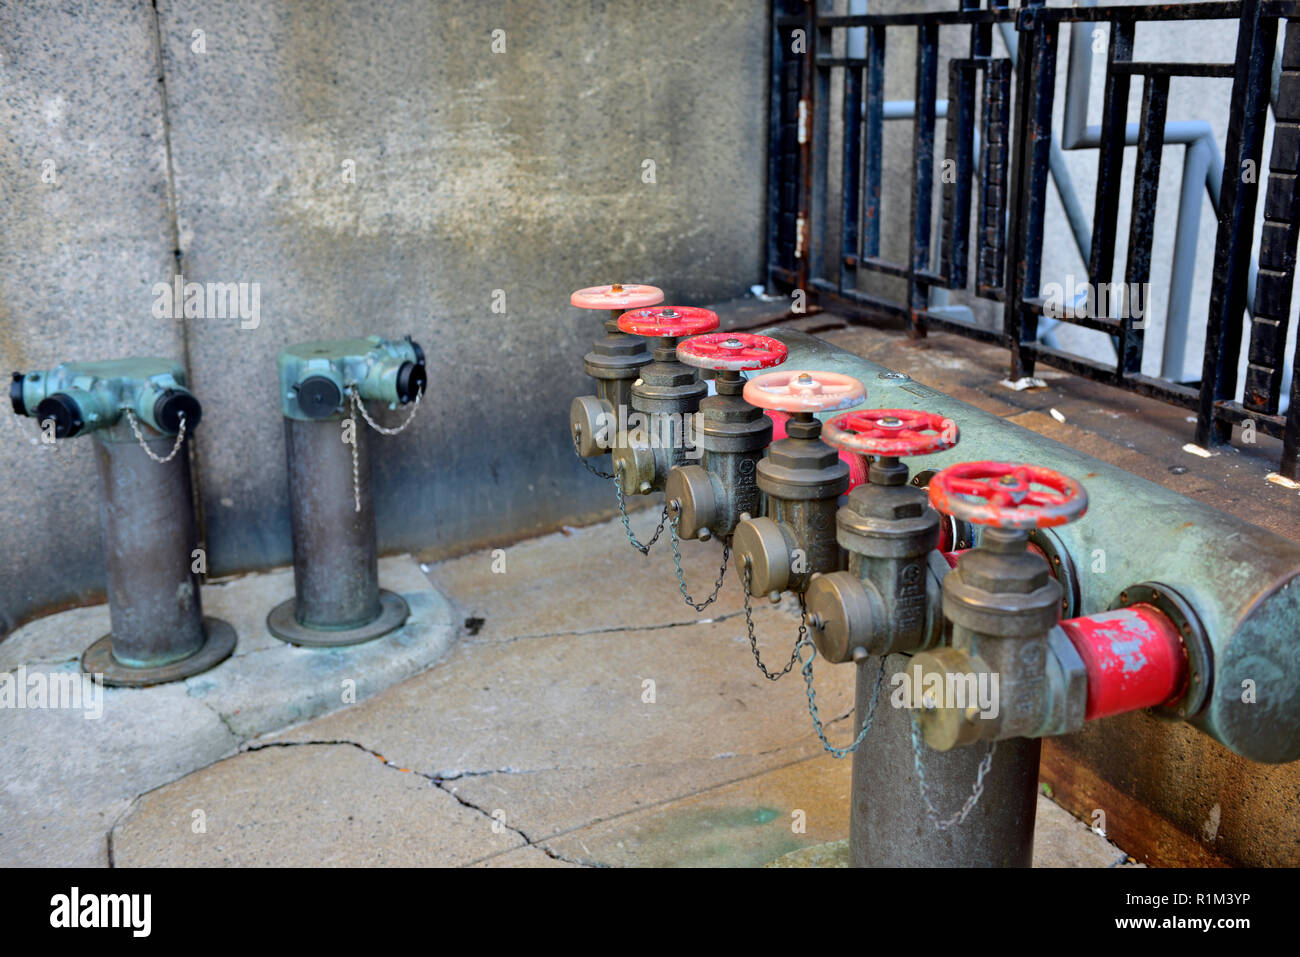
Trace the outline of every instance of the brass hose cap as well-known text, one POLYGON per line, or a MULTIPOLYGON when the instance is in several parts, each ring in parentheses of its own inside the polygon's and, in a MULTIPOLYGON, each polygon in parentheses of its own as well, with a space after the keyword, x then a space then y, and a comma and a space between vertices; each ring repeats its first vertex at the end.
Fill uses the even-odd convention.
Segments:
POLYGON ((974 676, 987 669, 980 660, 957 648, 943 647, 913 655, 906 666, 907 687, 918 700, 908 700, 908 706, 916 709, 920 728, 926 744, 933 750, 946 751, 973 743, 980 738, 974 702, 946 700, 955 688, 975 687, 974 676), (949 680, 950 673, 956 680, 949 680))
POLYGON ((696 538, 702 529, 713 528, 717 514, 717 504, 709 474, 703 467, 696 465, 683 465, 670 470, 665 485, 665 497, 669 505, 669 518, 676 518, 678 535, 682 538, 696 538))
POLYGON ((743 564, 749 564, 751 571, 750 595, 757 597, 783 592, 789 587, 791 575, 791 548, 779 526, 772 518, 762 517, 740 521, 733 535, 732 546, 734 557, 743 564))
POLYGON ((617 424, 613 417, 613 410, 608 402, 593 395, 575 397, 571 403, 569 415, 570 432, 574 439, 579 455, 584 458, 588 458, 604 454, 612 443, 617 424), (605 445, 598 443, 598 437, 603 437, 605 445))
POLYGON ((805 600, 810 620, 815 623, 811 636, 820 656, 831 663, 843 663, 852 660, 856 648, 863 648, 869 653, 874 653, 871 644, 874 622, 870 601, 861 581, 847 570, 814 575, 806 593, 805 600))

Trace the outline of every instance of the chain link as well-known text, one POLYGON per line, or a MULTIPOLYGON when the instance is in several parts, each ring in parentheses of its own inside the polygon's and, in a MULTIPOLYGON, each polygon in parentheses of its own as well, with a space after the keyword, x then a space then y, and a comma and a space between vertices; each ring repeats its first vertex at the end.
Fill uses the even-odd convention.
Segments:
POLYGON ((160 457, 149 448, 139 428, 136 417, 132 409, 128 407, 123 409, 134 435, 141 447, 151 459, 159 464, 165 464, 171 461, 178 453, 183 443, 186 432, 186 419, 183 412, 178 414, 179 423, 177 437, 171 452, 165 457, 160 457))
POLYGON ((791 671, 798 659, 798 649, 807 634, 807 615, 802 593, 798 594, 801 610, 801 621, 790 659, 780 672, 771 672, 763 662, 758 647, 752 617, 750 598, 750 591, 752 579, 752 569, 748 561, 742 561, 742 583, 744 599, 744 610, 749 641, 752 653, 759 670, 769 681, 776 681, 791 671))
POLYGON ((577 433, 575 429, 575 432, 571 434, 571 438, 575 454, 588 472, 597 477, 603 479, 611 479, 615 477, 613 472, 605 472, 592 465, 589 460, 581 455, 578 445, 577 433))
POLYGON ((684 602, 698 612, 702 611, 717 599, 723 583, 731 552, 731 541, 729 537, 724 541, 723 558, 712 594, 702 602, 695 602, 687 590, 682 567, 677 530, 679 516, 672 516, 669 520, 669 529, 676 575, 684 602))
POLYGON ((923 746, 918 717, 913 713, 911 730, 914 755, 914 766, 918 781, 920 793, 926 808, 926 814, 938 830, 946 830, 961 824, 975 807, 983 793, 984 780, 991 768, 991 764, 997 745, 997 740, 992 741, 985 756, 981 761, 977 769, 977 775, 970 794, 958 812, 944 820, 940 820, 940 813, 932 802, 927 791, 924 766, 922 758, 923 746))
POLYGON ((392 428, 388 428, 380 425, 372 419, 359 395, 357 388, 353 385, 349 387, 352 404, 355 410, 359 410, 363 418, 372 429, 384 435, 395 435, 401 433, 410 425, 419 409, 423 390, 417 391, 410 411, 401 425, 392 428))
POLYGON ((886 668, 886 658, 882 656, 867 712, 863 719, 862 727, 850 746, 838 748, 831 744, 826 736, 817 705, 813 676, 813 661, 816 656, 816 648, 810 640, 804 639, 796 649, 796 654, 800 655, 801 671, 805 680, 809 711, 815 729, 824 749, 836 759, 842 759, 855 753, 859 748, 873 725, 886 668), (801 651, 805 646, 810 652, 806 660, 802 658, 801 651))
POLYGON ((359 456, 356 423, 356 412, 355 391, 350 391, 354 401, 350 403, 349 421, 351 425, 350 436, 352 475, 354 494, 354 512, 358 514, 361 510, 361 504, 359 484, 359 456))
MULTIPOLYGON (((651 548, 660 537, 668 520, 668 507, 665 502, 657 527, 653 535, 647 543, 643 544, 636 538, 631 529, 623 492, 621 480, 616 477, 613 482, 619 507, 622 522, 630 544, 644 555, 648 555, 651 548)), ((616 471, 620 471, 622 466, 616 466, 616 471)))

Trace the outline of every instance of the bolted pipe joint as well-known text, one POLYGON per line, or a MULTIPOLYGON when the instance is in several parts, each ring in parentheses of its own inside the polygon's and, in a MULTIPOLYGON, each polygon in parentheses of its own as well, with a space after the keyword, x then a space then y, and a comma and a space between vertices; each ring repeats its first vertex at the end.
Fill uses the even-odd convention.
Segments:
POLYGON ((650 285, 616 283, 577 290, 570 296, 571 305, 579 308, 611 311, 604 323, 605 334, 594 341, 592 350, 584 356, 584 371, 595 380, 596 394, 576 397, 570 405, 570 432, 579 455, 585 459, 609 453, 612 442, 609 434, 617 420, 618 409, 630 407, 632 383, 639 378, 643 367, 653 360, 643 338, 619 330, 618 319, 624 310, 655 305, 663 301, 663 291, 650 285))
POLYGON ((849 489, 850 471, 836 450, 821 440, 822 423, 813 415, 818 411, 838 411, 859 404, 866 394, 859 381, 833 372, 779 371, 751 379, 742 393, 750 405, 792 413, 786 438, 772 444, 757 468, 757 486, 765 496, 766 516, 740 520, 733 535, 733 552, 750 570, 750 594, 776 596, 788 589, 805 592, 813 574, 839 571, 843 559, 835 539, 835 516, 839 496, 849 489))
POLYGON ((694 452, 695 431, 694 420, 709 387, 700 379, 695 368, 677 360, 677 344, 682 337, 717 329, 718 317, 710 310, 693 307, 661 306, 630 311, 619 318, 619 329, 628 334, 656 338, 652 361, 641 368, 639 377, 632 384, 630 394, 631 412, 624 416, 620 409, 616 441, 612 449, 612 465, 624 495, 642 495, 663 489, 672 468, 686 463, 689 453, 694 452))
POLYGON ((704 540, 714 535, 731 536, 742 514, 761 514, 762 494, 757 484, 757 469, 773 435, 772 419, 743 399, 743 372, 774 366, 785 360, 786 347, 772 338, 752 335, 719 333, 688 338, 677 347, 678 360, 691 366, 716 370, 716 395, 700 402, 698 445, 701 450, 701 465, 683 464, 671 469, 664 487, 670 516, 676 521, 679 536, 704 540))

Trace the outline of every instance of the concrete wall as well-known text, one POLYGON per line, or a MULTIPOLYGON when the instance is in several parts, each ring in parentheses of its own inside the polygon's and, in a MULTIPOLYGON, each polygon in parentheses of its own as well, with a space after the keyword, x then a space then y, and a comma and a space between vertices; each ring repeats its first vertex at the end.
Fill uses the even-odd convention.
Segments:
MULTIPOLYGON (((184 357, 205 410, 195 449, 202 519, 214 575, 283 563, 290 558, 282 432, 274 382, 274 355, 285 344, 309 338, 412 333, 428 354, 431 396, 408 433, 377 442, 376 495, 381 549, 457 550, 607 513, 606 492, 577 465, 564 442, 569 398, 587 388, 580 360, 600 326, 597 318, 566 305, 572 288, 621 278, 660 284, 674 300, 695 304, 733 297, 761 279, 766 124, 767 8, 751 2, 471 2, 404 0, 375 5, 334 2, 160 0, 128 4, 38 2, 0 8, 0 151, 0 367, 44 368, 59 361, 160 353, 184 357), (179 271, 190 281, 259 283, 261 321, 154 319, 152 286, 179 271), (56 163, 57 183, 41 181, 45 158, 56 163), (506 312, 492 312, 494 290, 504 291, 506 312), (505 52, 492 51, 494 30, 504 30, 505 52), (643 182, 644 161, 654 161, 655 183, 643 182)), ((41 607, 85 599, 104 583, 90 439, 73 440, 52 451, 34 445, 35 422, 6 415, 0 423, 0 633, 41 607)))

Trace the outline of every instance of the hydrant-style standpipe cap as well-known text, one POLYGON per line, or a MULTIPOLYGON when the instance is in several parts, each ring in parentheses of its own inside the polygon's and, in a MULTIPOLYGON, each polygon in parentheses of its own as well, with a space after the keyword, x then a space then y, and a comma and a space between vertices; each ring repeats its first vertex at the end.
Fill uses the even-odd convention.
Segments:
POLYGON ((84 424, 78 404, 66 393, 59 392, 48 396, 39 403, 36 409, 36 418, 41 422, 53 420, 55 427, 55 438, 64 438, 75 436, 82 428, 84 424))
POLYGON ((324 375, 313 375, 304 379, 295 386, 299 410, 307 419, 323 419, 329 417, 339 410, 343 399, 342 391, 334 380, 324 375))
POLYGON ((836 411, 859 405, 866 397, 865 388, 861 382, 849 376, 832 372, 780 370, 762 375, 748 381, 743 390, 744 400, 757 407, 795 413, 807 412, 836 411))
POLYGON ((619 316, 618 325, 621 332, 648 337, 684 337, 709 332, 717 328, 719 323, 718 316, 712 311, 704 308, 683 306, 658 306, 651 308, 634 309, 619 316))
POLYGON ((944 469, 931 478, 929 488, 930 502, 938 511, 975 524, 1018 530, 1048 527, 1065 524, 1085 515, 1088 497, 1079 482, 1053 470, 1033 465, 983 461, 957 464, 944 469))
POLYGON ((621 309, 625 310, 656 305, 664 301, 664 292, 657 287, 643 284, 614 284, 589 287, 574 291, 570 298, 571 305, 579 308, 611 310, 621 309))
POLYGON ((12 379, 9 392, 12 408, 14 413, 21 416, 27 416, 27 411, 23 399, 23 373, 16 371, 12 373, 12 379))
POLYGON ((677 357, 680 362, 696 367, 724 371, 747 371, 777 366, 787 358, 788 350, 784 344, 770 337, 743 333, 712 333, 686 339, 677 346, 677 357))
POLYGON ((953 420, 937 414, 914 410, 896 409, 876 409, 848 413, 831 418, 824 424, 821 436, 827 443, 843 450, 865 455, 900 457, 928 454, 946 450, 956 446, 960 431, 953 420))
POLYGON ((184 417, 186 428, 191 430, 199 424, 202 412, 199 400, 187 390, 165 389, 154 403, 153 420, 162 432, 173 435, 179 433, 181 417, 184 417))

